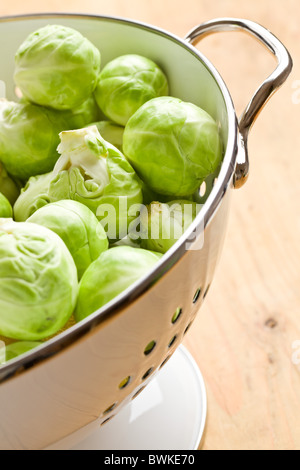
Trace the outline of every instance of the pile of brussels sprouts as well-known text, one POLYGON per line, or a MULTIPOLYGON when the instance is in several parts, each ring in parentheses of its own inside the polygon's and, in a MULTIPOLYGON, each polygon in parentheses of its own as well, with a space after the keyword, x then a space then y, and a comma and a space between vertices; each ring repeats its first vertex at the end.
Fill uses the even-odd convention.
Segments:
POLYGON ((195 218, 200 208, 194 197, 203 181, 218 170, 222 159, 222 144, 216 122, 206 112, 195 105, 169 95, 168 78, 158 64, 143 56, 130 54, 114 58, 102 68, 100 51, 77 31, 60 25, 49 25, 31 34, 16 52, 14 80, 20 95, 18 103, 0 99, 0 338, 6 342, 6 361, 37 346, 60 331, 72 321, 78 322, 90 315, 149 272, 195 218))

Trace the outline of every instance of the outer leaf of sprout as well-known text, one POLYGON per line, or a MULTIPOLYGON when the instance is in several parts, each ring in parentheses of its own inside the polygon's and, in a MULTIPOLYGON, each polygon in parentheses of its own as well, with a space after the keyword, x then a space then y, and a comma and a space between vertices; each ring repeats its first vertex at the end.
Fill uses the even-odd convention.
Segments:
POLYGON ((12 218, 13 214, 13 211, 11 206, 7 198, 1 193, 0 194, 0 218, 12 218))
POLYGON ((49 194, 49 187, 52 177, 52 173, 47 173, 47 174, 31 177, 28 181, 25 187, 22 189, 21 194, 17 200, 14 206, 14 217, 16 221, 20 222, 24 222, 36 211, 47 204, 51 202, 49 194))
POLYGON ((11 205, 13 205, 18 197, 20 193, 20 191, 17 185, 9 175, 8 175, 6 170, 4 166, 0 162, 0 191, 9 201, 11 205))
POLYGON ((111 121, 99 121, 94 123, 102 137, 108 142, 110 143, 119 150, 122 151, 123 139, 124 127, 121 126, 111 121))
POLYGON ((109 177, 106 162, 106 158, 108 155, 108 149, 105 141, 101 137, 95 125, 74 131, 65 131, 60 133, 60 137, 61 141, 57 149, 61 156, 54 167, 53 173, 53 177, 55 177, 62 171, 74 168, 80 168, 89 179, 95 179, 99 184, 101 180, 103 188, 109 183, 109 177))

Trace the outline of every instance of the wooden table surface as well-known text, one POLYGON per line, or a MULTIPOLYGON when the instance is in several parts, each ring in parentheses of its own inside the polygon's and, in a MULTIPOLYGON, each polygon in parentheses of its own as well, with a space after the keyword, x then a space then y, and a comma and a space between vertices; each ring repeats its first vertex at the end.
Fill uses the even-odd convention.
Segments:
MULTIPOLYGON (((225 16, 244 17, 261 23, 277 35, 288 48, 294 60, 294 70, 289 80, 264 109, 252 130, 249 142, 251 165, 251 175, 245 187, 234 192, 229 226, 223 254, 210 292, 185 342, 198 364, 205 379, 208 395, 208 418, 202 449, 300 449, 300 182, 300 134, 299 130, 300 104, 300 5, 297 0, 183 0, 48 0, 13 0, 0 2, 0 15, 34 12, 83 12, 127 17, 156 25, 182 37, 196 24, 209 19, 225 16)), ((230 90, 238 113, 242 111, 256 88, 273 70, 275 61, 262 46, 246 35, 238 33, 224 33, 207 38, 199 47, 219 70, 230 90)))

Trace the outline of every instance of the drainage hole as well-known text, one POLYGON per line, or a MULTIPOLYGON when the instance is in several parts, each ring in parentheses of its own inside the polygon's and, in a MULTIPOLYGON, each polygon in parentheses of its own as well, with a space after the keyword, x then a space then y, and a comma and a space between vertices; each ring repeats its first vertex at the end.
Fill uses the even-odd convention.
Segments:
POLYGON ((153 367, 152 367, 148 369, 142 377, 142 380, 144 380, 151 375, 154 369, 153 367))
POLYGON ((144 355, 148 355, 152 352, 156 345, 156 343, 154 340, 150 342, 146 347, 144 351, 144 355))
POLYGON ((114 415, 109 417, 101 423, 100 426, 102 426, 112 419, 114 416, 114 415))
POLYGON ((124 379, 123 379, 119 385, 119 389, 124 389, 130 382, 131 378, 132 377, 128 376, 124 379))
POLYGON ((172 318, 172 320, 171 320, 174 325, 178 320, 182 313, 182 308, 178 307, 175 312, 172 318))
POLYGON ((118 403, 115 403, 113 404, 109 407, 103 412, 103 415, 105 415, 109 413, 116 408, 117 404, 118 403))
POLYGON ((193 298, 193 303, 195 304, 199 299, 201 292, 201 288, 198 288, 195 293, 194 297, 193 298))
POLYGON ((177 338, 177 335, 173 336, 173 337, 170 341, 168 345, 168 348, 170 348, 175 342, 177 338))

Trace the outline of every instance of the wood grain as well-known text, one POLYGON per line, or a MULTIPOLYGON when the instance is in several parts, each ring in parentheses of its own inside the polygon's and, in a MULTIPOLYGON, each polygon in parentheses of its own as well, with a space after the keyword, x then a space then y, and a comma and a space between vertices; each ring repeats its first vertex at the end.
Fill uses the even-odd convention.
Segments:
MULTIPOLYGON (((226 0, 186 0, 182 2, 175 0, 84 0, 45 0, 41 3, 35 0, 0 3, 0 15, 47 11, 85 12, 127 17, 159 26, 181 37, 198 23, 215 17, 230 16, 253 19, 267 27, 282 40, 289 49, 294 59, 294 70, 289 80, 267 105, 254 127, 250 137, 251 176, 246 186, 233 194, 229 228, 222 258, 213 284, 206 301, 185 342, 199 365, 206 381, 208 396, 208 419, 202 449, 300 449, 300 369, 291 361, 298 358, 292 343, 300 339, 300 184, 299 131, 300 71, 298 59, 300 55, 300 3, 295 0, 266 0, 262 1, 226 0)), ((235 33, 215 35, 198 46, 219 69, 232 94, 238 113, 242 111, 254 90, 273 69, 276 63, 265 50, 249 37, 235 33)))

